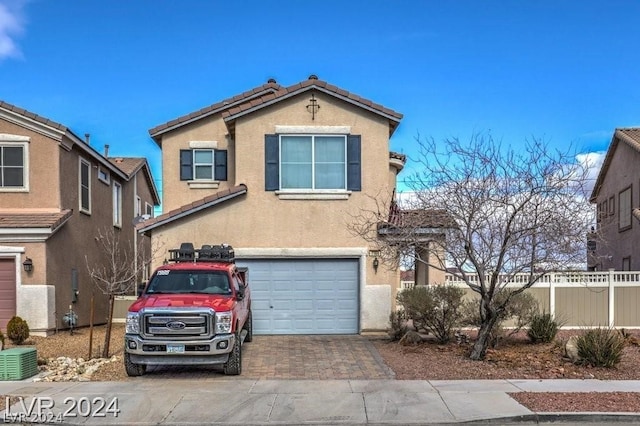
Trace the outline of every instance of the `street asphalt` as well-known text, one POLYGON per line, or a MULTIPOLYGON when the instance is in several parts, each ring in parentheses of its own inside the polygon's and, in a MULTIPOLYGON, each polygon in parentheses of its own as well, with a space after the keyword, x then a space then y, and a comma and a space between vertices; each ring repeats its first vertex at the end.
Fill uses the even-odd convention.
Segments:
POLYGON ((351 425, 366 424, 436 424, 459 423, 487 424, 586 423, 624 423, 640 424, 640 406, 636 413, 535 413, 520 404, 506 394, 513 392, 640 392, 640 381, 562 380, 474 380, 452 381, 358 380, 261 380, 232 378, 214 381, 174 380, 146 380, 142 377, 122 382, 33 382, 32 379, 0 382, 0 394, 11 398, 9 407, 0 412, 0 422, 11 423, 45 422, 50 423, 100 425, 105 424, 150 425, 209 424, 264 425, 339 424, 351 425))

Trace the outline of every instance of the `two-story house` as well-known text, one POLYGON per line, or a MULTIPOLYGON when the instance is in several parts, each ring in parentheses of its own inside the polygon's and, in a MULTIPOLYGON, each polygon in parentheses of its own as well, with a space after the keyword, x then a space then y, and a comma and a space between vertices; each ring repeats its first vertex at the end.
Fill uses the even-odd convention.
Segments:
POLYGON ((589 201, 597 206, 597 225, 588 249, 588 262, 590 270, 640 270, 640 253, 638 249, 640 243, 640 128, 620 128, 615 131, 589 201))
POLYGON ((133 218, 153 213, 153 207, 159 204, 159 198, 148 163, 144 158, 112 158, 98 152, 89 145, 88 134, 83 140, 65 126, 0 100, 0 328, 4 330, 9 319, 16 314, 27 320, 33 334, 44 334, 65 326, 63 318, 71 305, 77 316, 77 326, 88 325, 90 321, 91 301, 93 295, 95 309, 93 322, 97 324, 107 322, 106 298, 93 284, 89 275, 89 266, 102 265, 104 252, 95 240, 100 233, 117 235, 123 247, 142 238, 135 231, 133 218))
MULTIPOLYGON (((368 240, 350 232, 349 226, 358 214, 376 209, 376 199, 389 199, 395 188, 397 175, 404 165, 404 156, 389 152, 389 140, 402 119, 401 114, 323 81, 312 75, 307 80, 284 88, 271 79, 267 84, 152 128, 149 133, 162 149, 163 183, 163 214, 140 225, 139 230, 168 247, 178 247, 181 242, 193 242, 196 247, 208 244, 228 243, 234 247, 238 263, 249 268, 255 333, 264 334, 352 334, 365 330, 386 328, 399 281, 399 271, 382 265, 368 240)), ((165 257, 157 257, 154 264, 162 263, 165 257)))

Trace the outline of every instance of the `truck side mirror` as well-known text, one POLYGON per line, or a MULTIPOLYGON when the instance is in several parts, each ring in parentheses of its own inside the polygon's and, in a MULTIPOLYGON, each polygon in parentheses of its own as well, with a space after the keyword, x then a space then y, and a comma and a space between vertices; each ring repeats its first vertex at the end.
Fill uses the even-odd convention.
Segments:
POLYGON ((238 296, 236 296, 238 300, 242 300, 243 299, 245 294, 244 287, 245 286, 239 286, 237 291, 236 294, 238 296))

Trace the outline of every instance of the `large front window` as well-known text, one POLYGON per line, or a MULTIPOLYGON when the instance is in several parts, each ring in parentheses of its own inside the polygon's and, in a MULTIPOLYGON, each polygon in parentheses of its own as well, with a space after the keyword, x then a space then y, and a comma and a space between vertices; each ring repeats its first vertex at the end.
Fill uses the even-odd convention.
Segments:
POLYGON ((313 190, 334 189, 346 189, 346 136, 320 136, 296 135, 286 136, 282 135, 280 139, 280 189, 309 189, 313 190))
POLYGON ((23 188, 25 179, 24 178, 25 167, 24 160, 24 146, 0 146, 0 187, 5 188, 23 188))

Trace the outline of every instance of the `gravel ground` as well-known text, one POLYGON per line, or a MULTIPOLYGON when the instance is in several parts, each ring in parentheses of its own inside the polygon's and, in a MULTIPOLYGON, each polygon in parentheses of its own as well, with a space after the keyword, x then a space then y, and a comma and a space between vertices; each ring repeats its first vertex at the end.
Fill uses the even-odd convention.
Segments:
MULTIPOLYGON (((506 341, 496 350, 489 350, 485 361, 471 361, 468 357, 471 344, 453 344, 441 345, 430 341, 414 346, 403 346, 385 339, 375 339, 374 344, 387 365, 395 372, 397 379, 440 380, 479 379, 579 379, 640 380, 640 345, 640 331, 636 331, 625 349, 621 363, 615 369, 593 368, 573 364, 563 357, 563 343, 571 335, 580 331, 562 331, 555 343, 531 345, 522 335, 506 341)), ((640 390, 636 393, 535 393, 527 392, 511 394, 513 398, 534 411, 543 412, 567 411, 574 412, 640 412, 640 390)), ((70 335, 66 330, 45 338, 32 336, 27 343, 37 347, 39 360, 63 356, 76 359, 81 358, 87 359, 89 354, 89 328, 83 328, 70 335)), ((109 355, 115 357, 115 361, 104 364, 90 377, 94 381, 128 381, 122 362, 124 325, 115 323, 112 333, 109 355)), ((93 354, 98 357, 104 345, 104 326, 94 327, 93 338, 93 354)), ((12 345, 7 340, 7 348, 12 345)))
MULTIPOLYGON (((563 356, 564 343, 569 337, 581 333, 577 331, 560 331, 557 341, 547 344, 532 344, 522 335, 506 340, 495 350, 488 350, 485 361, 472 361, 468 357, 472 344, 452 344, 442 345, 432 341, 413 346, 402 346, 397 343, 386 340, 379 340, 375 342, 376 347, 387 364, 396 374, 396 378, 402 380, 455 380, 478 379, 591 379, 614 380, 640 380, 640 348, 639 344, 640 331, 635 331, 624 350, 622 360, 616 368, 595 368, 573 364, 563 356)), ((527 392, 510 394, 513 398, 530 409, 537 412, 640 412, 640 388, 638 392, 588 393, 537 393, 527 392)))

